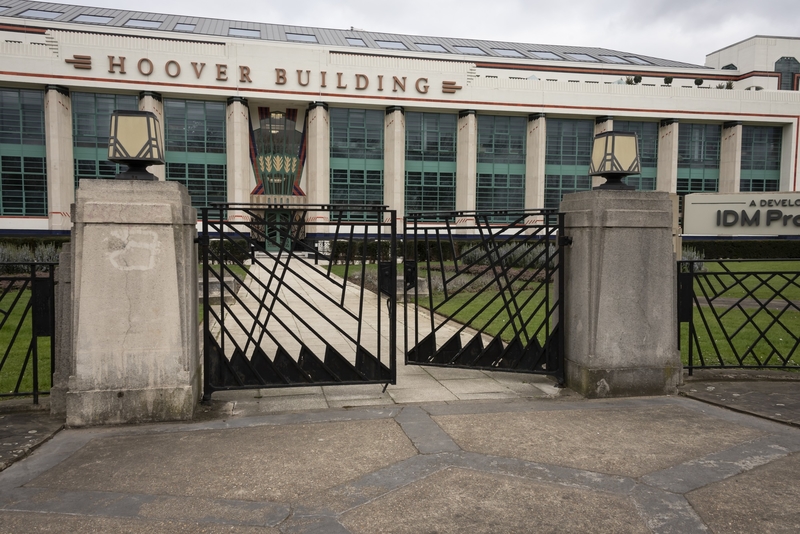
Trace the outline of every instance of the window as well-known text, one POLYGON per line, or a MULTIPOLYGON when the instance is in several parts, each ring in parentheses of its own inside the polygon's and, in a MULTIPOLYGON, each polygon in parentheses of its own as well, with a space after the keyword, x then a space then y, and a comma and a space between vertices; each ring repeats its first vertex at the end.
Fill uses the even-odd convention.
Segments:
POLYGON ((352 46, 356 46, 365 47, 367 46, 365 42, 362 39, 358 38, 346 38, 347 42, 352 46))
POLYGON ((659 123, 653 122, 614 120, 613 125, 614 131, 636 132, 638 138, 641 173, 637 175, 627 176, 623 180, 626 184, 634 186, 638 190, 655 190, 656 186, 658 151, 659 123))
POLYGON ((465 46, 454 46, 455 49, 464 54, 479 55, 487 55, 485 51, 477 47, 465 46))
POLYGON ((226 112, 225 103, 184 100, 164 100, 166 178, 185 184, 192 198, 193 207, 207 206, 214 202, 223 202, 227 201, 226 153, 226 112))
POLYGON ((384 145, 383 141, 384 123, 384 112, 379 110, 331 108, 330 113, 330 204, 383 204, 384 145))
POLYGON ((624 59, 632 63, 633 63, 641 65, 651 65, 651 63, 645 60, 635 56, 624 56, 624 59))
POLYGON ((683 194, 701 192, 717 192, 719 179, 721 136, 721 124, 704 124, 682 123, 679 126, 677 194, 683 194))
POLYGON ((628 64, 629 62, 625 60, 618 56, 612 55, 599 55, 600 58, 605 61, 611 63, 624 64, 628 64))
POLYGON ((195 24, 190 24, 180 23, 175 25, 174 29, 175 31, 188 32, 193 32, 196 26, 195 24))
POLYGON ((88 15, 80 15, 71 20, 74 22, 90 23, 101 24, 106 24, 112 20, 113 20, 113 17, 109 17, 88 15))
POLYGON ((44 101, 43 91, 0 88, 0 215, 33 216, 47 216, 47 194, 44 101))
POLYGON ((286 36, 287 40, 292 41, 301 42, 318 43, 317 37, 313 35, 289 33, 287 31, 286 36))
POLYGON ((595 58, 586 54, 580 53, 566 53, 565 55, 569 57, 578 61, 593 62, 599 61, 595 58))
POLYGON ((774 70, 781 74, 779 90, 793 90, 794 88, 793 84, 796 74, 800 73, 800 63, 795 57, 783 56, 775 62, 774 70))
POLYGON ((430 52, 445 53, 449 52, 442 46, 438 44, 419 43, 415 43, 417 47, 418 47, 423 51, 430 52))
POLYGON ((526 57, 517 50, 509 49, 492 49, 493 51, 502 56, 511 57, 523 58, 526 57))
POLYGON ((564 194, 591 189, 591 179, 588 174, 590 159, 594 136, 594 122, 590 120, 558 119, 546 119, 545 202, 545 208, 558 208, 564 194))
POLYGON ((259 30, 255 30, 236 28, 228 28, 228 35, 237 37, 256 38, 260 38, 261 35, 259 30))
POLYGON ((71 97, 73 125, 73 154, 75 169, 75 186, 77 187, 80 179, 114 178, 120 170, 119 164, 108 161, 108 143, 111 112, 115 110, 138 110, 138 97, 134 95, 119 95, 72 92, 71 97))
POLYGON ((407 50, 407 47, 403 43, 395 41, 385 41, 375 40, 379 47, 387 49, 396 49, 407 50))
POLYGON ((20 17, 32 18, 49 19, 54 19, 64 14, 61 12, 56 12, 40 10, 33 9, 29 9, 19 14, 20 17))
POLYGON ((449 211, 455 210, 456 170, 457 115, 450 114, 407 112, 405 117, 406 127, 405 184, 405 207, 406 213, 412 212, 449 211))
POLYGON ((539 59, 556 60, 562 60, 564 59, 554 53, 550 52, 542 51, 529 51, 533 56, 539 59))
POLYGON ((503 210, 520 210, 524 208, 525 188, 525 176, 527 123, 525 117, 495 116, 477 115, 478 140, 476 196, 476 209, 480 211, 503 210))
POLYGON ((143 20, 137 19, 130 19, 125 22, 124 26, 129 27, 133 27, 149 29, 158 29, 164 21, 143 20))
POLYGON ((741 182, 739 190, 743 192, 758 191, 778 191, 780 187, 780 173, 782 150, 782 127, 750 126, 744 125, 742 130, 741 182))

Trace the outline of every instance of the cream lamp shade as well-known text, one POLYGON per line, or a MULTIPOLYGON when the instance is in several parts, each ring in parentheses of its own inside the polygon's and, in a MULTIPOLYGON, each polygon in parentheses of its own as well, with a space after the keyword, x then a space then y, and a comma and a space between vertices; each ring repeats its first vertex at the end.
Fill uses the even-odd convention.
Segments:
POLYGON ((636 132, 609 131, 597 135, 594 140, 589 172, 591 176, 603 176, 607 181, 594 189, 616 189, 631 190, 635 188, 620 181, 626 176, 640 174, 640 163, 638 151, 638 140, 636 132))
POLYGON ((115 110, 111 115, 110 132, 108 150, 108 159, 113 162, 124 164, 128 166, 128 170, 117 175, 115 179, 138 180, 157 180, 157 178, 146 170, 147 165, 164 164, 163 146, 159 121, 152 112, 144 111, 115 110))

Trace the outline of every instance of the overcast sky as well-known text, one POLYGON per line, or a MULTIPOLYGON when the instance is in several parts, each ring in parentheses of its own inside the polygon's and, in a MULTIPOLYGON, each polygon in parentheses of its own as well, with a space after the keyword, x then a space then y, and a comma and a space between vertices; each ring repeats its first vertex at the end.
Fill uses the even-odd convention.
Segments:
POLYGON ((347 29, 351 27, 378 32, 509 41, 527 43, 601 47, 703 65, 707 54, 756 34, 800 37, 800 0, 594 0, 540 1, 506 0, 303 0, 79 0, 72 2, 64 3, 139 10, 151 12, 305 26, 347 29))

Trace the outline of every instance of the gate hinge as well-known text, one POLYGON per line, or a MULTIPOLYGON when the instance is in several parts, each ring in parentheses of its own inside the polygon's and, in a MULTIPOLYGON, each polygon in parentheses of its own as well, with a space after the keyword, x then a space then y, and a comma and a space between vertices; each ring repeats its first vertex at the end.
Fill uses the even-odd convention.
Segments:
POLYGON ((563 247, 564 246, 571 246, 573 243, 573 238, 570 236, 563 235, 558 237, 558 245, 563 247))

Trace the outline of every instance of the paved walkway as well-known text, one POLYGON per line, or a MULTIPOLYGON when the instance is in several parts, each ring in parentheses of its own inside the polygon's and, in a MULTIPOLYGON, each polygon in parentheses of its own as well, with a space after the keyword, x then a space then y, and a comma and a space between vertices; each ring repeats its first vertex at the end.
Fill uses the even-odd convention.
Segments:
POLYGON ((192 423, 64 430, 0 474, 0 531, 9 532, 264 532, 272 533, 577 532, 689 533, 694 532, 798 532, 800 525, 796 504, 800 495, 800 429, 680 397, 594 401, 558 399, 444 402, 307 411, 267 415, 207 413, 211 420, 192 423))

